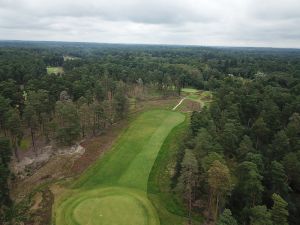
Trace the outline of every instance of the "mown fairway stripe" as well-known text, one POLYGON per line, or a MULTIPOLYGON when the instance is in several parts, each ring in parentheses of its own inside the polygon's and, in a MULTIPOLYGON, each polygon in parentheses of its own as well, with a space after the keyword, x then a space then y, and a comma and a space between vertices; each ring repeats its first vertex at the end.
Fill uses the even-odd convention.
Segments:
POLYGON ((150 172, 162 144, 169 133, 175 126, 184 121, 185 116, 177 112, 173 112, 164 110, 155 110, 144 113, 135 120, 128 129, 118 140, 111 151, 100 160, 77 181, 74 186, 76 189, 71 190, 64 195, 69 197, 62 197, 56 205, 55 216, 56 225, 95 225, 99 224, 106 225, 159 225, 159 221, 157 213, 154 207, 147 196, 147 184, 150 172))
POLYGON ((184 117, 180 117, 176 114, 170 114, 164 119, 153 133, 148 141, 141 147, 142 151, 136 155, 136 156, 122 176, 119 181, 118 184, 130 187, 136 188, 147 191, 147 184, 150 172, 155 160, 164 140, 175 125, 178 124, 184 120, 184 117))

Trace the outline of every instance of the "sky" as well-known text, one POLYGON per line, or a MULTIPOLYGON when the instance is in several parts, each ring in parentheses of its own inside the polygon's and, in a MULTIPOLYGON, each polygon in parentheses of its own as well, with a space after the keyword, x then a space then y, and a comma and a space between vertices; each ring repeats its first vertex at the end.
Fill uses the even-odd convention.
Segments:
POLYGON ((68 41, 111 43, 168 44, 217 46, 236 46, 277 47, 300 48, 300 0, 79 0, 0 0, 0 40, 33 40, 68 41))

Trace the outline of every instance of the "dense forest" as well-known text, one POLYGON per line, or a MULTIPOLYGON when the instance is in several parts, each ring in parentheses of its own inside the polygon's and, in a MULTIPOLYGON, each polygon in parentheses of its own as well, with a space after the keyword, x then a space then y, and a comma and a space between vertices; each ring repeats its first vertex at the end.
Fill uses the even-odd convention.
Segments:
POLYGON ((14 176, 10 171, 10 161, 19 161, 19 152, 24 138, 30 138, 33 151, 38 155, 38 147, 44 143, 54 143, 60 146, 68 146, 87 136, 95 136, 103 132, 114 123, 127 117, 130 110, 129 104, 132 99, 142 99, 145 90, 156 90, 164 97, 180 95, 182 87, 192 87, 213 92, 213 101, 209 106, 191 114, 190 127, 178 153, 176 170, 172 184, 173 191, 181 196, 191 217, 196 214, 203 214, 207 221, 220 225, 227 224, 280 225, 289 224, 294 225, 299 224, 300 216, 300 50, 291 49, 198 47, 192 46, 112 45, 108 44, 50 42, 0 42, 0 221, 8 221, 12 219, 14 205, 9 196, 9 185, 14 176), (61 68, 60 72, 51 72, 51 68, 61 68))
POLYGON ((260 75, 250 80, 238 77, 228 77, 223 80, 220 87, 215 90, 214 101, 211 105, 200 112, 193 112, 191 119, 190 134, 187 139, 182 154, 182 158, 178 180, 178 184, 184 196, 195 204, 207 210, 210 218, 214 221, 221 214, 218 224, 289 224, 298 224, 299 220, 299 165, 300 115, 299 78, 273 75, 260 75), (233 222, 232 214, 239 223, 233 222), (192 180, 187 179, 192 172, 192 180))

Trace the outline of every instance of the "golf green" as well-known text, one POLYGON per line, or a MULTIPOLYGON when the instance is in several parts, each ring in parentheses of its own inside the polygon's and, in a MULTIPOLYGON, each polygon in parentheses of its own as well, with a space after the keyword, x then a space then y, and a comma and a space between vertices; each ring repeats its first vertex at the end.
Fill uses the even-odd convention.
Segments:
POLYGON ((73 184, 73 187, 69 194, 59 199, 55 206, 55 225, 159 225, 159 219, 156 210, 147 196, 147 184, 150 172, 161 147, 164 141, 172 129, 185 120, 185 116, 181 113, 164 110, 151 110, 140 115, 118 139, 113 148, 99 160, 73 184))

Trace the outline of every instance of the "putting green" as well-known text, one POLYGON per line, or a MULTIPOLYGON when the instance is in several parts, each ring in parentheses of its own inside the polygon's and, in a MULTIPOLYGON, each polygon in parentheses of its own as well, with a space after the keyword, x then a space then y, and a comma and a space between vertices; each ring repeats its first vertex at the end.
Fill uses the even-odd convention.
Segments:
POLYGON ((184 115, 179 113, 165 110, 153 110, 144 113, 136 119, 117 141, 112 150, 108 153, 76 181, 69 193, 59 199, 55 204, 55 219, 56 225, 159 225, 159 219, 156 210, 147 196, 147 184, 150 172, 161 147, 164 141, 172 129, 177 125, 184 121, 184 115))
POLYGON ((113 224, 117 224, 121 221, 127 221, 124 223, 128 224, 130 221, 130 224, 146 224, 144 216, 145 214, 143 208, 139 207, 138 203, 135 199, 125 195, 114 196, 110 196, 101 198, 94 198, 85 200, 78 205, 74 212, 76 222, 77 221, 81 224, 96 224, 97 221, 108 225, 113 224), (127 214, 128 211, 136 212, 133 214, 127 214), (82 214, 86 215, 84 218, 82 214), (96 212, 93 211, 96 210, 96 212))

